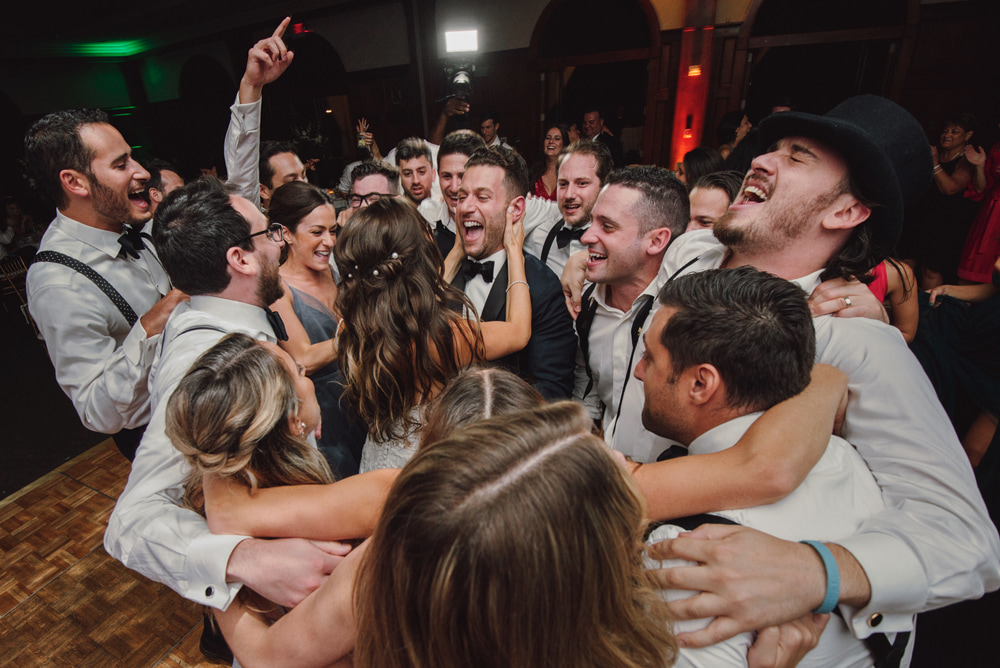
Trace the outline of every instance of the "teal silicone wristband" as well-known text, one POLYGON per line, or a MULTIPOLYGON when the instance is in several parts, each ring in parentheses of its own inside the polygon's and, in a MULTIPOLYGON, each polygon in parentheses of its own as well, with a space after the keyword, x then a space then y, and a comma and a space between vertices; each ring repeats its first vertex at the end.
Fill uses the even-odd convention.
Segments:
POLYGON ((840 579, 839 570, 836 561, 831 552, 822 542, 811 540, 799 541, 813 548, 819 555, 824 565, 827 578, 825 598, 821 604, 811 612, 821 614, 833 612, 838 603, 840 590, 840 579))

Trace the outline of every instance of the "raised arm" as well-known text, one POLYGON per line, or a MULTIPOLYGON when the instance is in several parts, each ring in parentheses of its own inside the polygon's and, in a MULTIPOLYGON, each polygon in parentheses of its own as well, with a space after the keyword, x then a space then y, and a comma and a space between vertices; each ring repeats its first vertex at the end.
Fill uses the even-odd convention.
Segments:
POLYGON ((973 170, 967 160, 963 159, 961 160, 955 170, 951 175, 947 174, 938 162, 938 156, 936 148, 932 146, 932 153, 934 161, 933 178, 935 185, 942 194, 949 195, 953 195, 962 192, 969 183, 973 176, 973 170))
POLYGON ((970 145, 966 145, 965 150, 965 157, 968 162, 972 166, 973 172, 970 184, 973 190, 977 193, 983 193, 987 188, 986 165, 986 154, 981 146, 977 149, 970 145))
POLYGON ((209 527, 215 534, 236 534, 270 538, 295 537, 317 540, 350 540, 368 537, 374 529, 386 497, 398 473, 397 469, 382 469, 344 479, 328 485, 301 485, 265 488, 252 492, 246 487, 232 483, 213 474, 204 477, 205 504, 209 527))
POLYGON ((237 99, 231 109, 231 116, 224 144, 224 154, 229 182, 237 186, 238 194, 260 205, 258 166, 260 141, 260 103, 263 87, 279 78, 291 63, 295 54, 287 49, 281 37, 291 21, 287 16, 279 25, 271 36, 259 41, 249 50, 246 69, 240 83, 237 99))
POLYGON ((480 325, 483 339, 483 357, 487 360, 494 360, 521 350, 526 346, 531 336, 532 313, 531 308, 531 298, 525 274, 523 249, 524 231, 522 220, 524 210, 523 205, 518 209, 517 200, 506 209, 506 226, 504 234, 504 247, 507 253, 508 279, 506 302, 506 320, 501 322, 485 322, 480 325))
POLYGON ((847 376, 833 367, 820 364, 814 366, 812 381, 804 392, 773 407, 757 420, 734 447, 715 453, 689 456, 634 466, 634 480, 646 498, 649 520, 656 521, 721 510, 751 507, 772 503, 794 491, 822 456, 833 431, 838 410, 846 401, 847 376))
POLYGON ((441 113, 435 126, 428 137, 428 141, 435 144, 440 145, 445 137, 449 119, 453 116, 468 113, 470 108, 468 103, 464 99, 453 97, 448 99, 441 113))

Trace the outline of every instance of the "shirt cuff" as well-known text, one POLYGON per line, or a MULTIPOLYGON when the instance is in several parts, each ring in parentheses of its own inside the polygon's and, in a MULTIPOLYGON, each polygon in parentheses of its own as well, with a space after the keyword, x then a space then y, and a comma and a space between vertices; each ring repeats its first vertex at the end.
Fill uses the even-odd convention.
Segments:
POLYGON ((232 535, 217 535, 206 532, 190 544, 188 554, 188 567, 191 574, 185 597, 198 603, 222 610, 227 609, 243 586, 238 583, 227 583, 226 572, 230 556, 237 545, 249 537, 232 535))
POLYGON ((863 640, 874 633, 888 633, 913 630, 913 615, 925 607, 929 585, 920 561, 905 542, 882 533, 860 533, 836 542, 851 553, 863 568, 871 587, 871 598, 865 607, 858 609, 848 606, 840 606, 844 616, 856 637, 863 640))
POLYGON ((160 339, 160 334, 148 337, 139 318, 133 326, 122 343, 123 354, 132 365, 147 369, 151 366, 156 345, 160 339))

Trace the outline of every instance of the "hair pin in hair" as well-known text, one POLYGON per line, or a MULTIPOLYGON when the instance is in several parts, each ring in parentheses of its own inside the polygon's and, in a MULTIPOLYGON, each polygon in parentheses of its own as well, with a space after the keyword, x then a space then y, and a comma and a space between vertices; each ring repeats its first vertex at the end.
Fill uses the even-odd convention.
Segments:
POLYGON ((379 273, 378 269, 374 269, 372 273, 373 273, 374 276, 378 276, 379 274, 379 273))
POLYGON ((398 259, 399 255, 396 251, 392 252, 390 256, 392 260, 398 259))

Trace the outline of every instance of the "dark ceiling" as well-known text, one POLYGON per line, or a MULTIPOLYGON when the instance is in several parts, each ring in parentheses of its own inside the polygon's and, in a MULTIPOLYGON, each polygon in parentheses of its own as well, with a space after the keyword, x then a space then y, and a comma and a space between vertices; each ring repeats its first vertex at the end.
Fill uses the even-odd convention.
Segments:
MULTIPOLYGON (((4 19, 0 24, 0 59, 15 59, 66 56, 78 44, 127 40, 143 40, 146 51, 189 41, 208 38, 245 28, 275 24, 285 15, 302 18, 322 13, 334 6, 339 10, 362 4, 356 0, 291 0, 280 3, 270 0, 150 0, 144 1, 106 0, 86 2, 60 0, 36 2, 20 0, 4 9, 4 19)), ((376 0, 363 5, 380 4, 376 0)))

